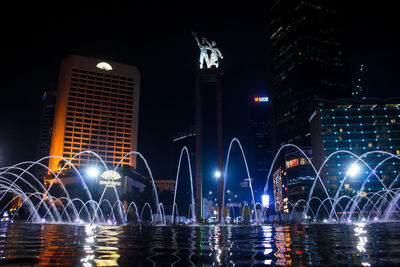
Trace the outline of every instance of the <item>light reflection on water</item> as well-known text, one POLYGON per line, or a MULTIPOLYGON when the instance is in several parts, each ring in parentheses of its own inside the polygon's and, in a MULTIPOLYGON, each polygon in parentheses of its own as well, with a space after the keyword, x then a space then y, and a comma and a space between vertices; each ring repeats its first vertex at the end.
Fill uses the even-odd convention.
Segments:
POLYGON ((0 223, 0 264, 21 265, 44 265, 117 266, 122 265, 184 266, 203 265, 207 266, 230 265, 276 265, 281 266, 294 265, 355 265, 362 266, 385 265, 400 265, 400 223, 375 224, 359 223, 352 225, 291 225, 235 226, 158 227, 144 226, 83 226, 17 223, 0 223))

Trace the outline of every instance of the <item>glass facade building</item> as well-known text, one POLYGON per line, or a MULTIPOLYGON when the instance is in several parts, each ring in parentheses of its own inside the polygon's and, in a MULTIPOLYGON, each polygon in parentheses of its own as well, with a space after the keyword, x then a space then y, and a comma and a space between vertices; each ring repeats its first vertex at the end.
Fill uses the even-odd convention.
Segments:
MULTIPOLYGON (((251 117, 250 124, 252 131, 253 151, 253 155, 254 159, 253 162, 254 170, 252 174, 254 179, 253 188, 256 188, 259 192, 265 185, 265 180, 268 174, 271 165, 272 159, 271 142, 270 144, 271 135, 270 112, 270 103, 266 100, 264 102, 259 100, 262 97, 256 97, 251 105, 251 117)), ((265 96, 264 99, 269 99, 265 96)))
POLYGON ((303 147, 311 147, 310 132, 307 121, 312 112, 312 103, 315 96, 330 99, 335 99, 339 97, 347 97, 351 96, 344 57, 341 25, 338 20, 337 5, 336 1, 322 1, 276 0, 272 2, 267 14, 267 35, 270 70, 269 85, 271 89, 271 103, 274 107, 274 119, 273 123, 275 132, 272 146, 275 151, 284 144, 291 143, 303 147))
MULTIPOLYGON (((331 99, 351 97, 350 83, 347 73, 343 43, 343 35, 342 26, 339 21, 338 6, 338 1, 329 1, 311 0, 307 1, 295 0, 271 0, 267 9, 266 30, 268 65, 268 86, 271 90, 270 99, 270 104, 273 105, 271 143, 272 152, 276 153, 283 144, 294 144, 306 150, 311 150, 311 138, 308 120, 313 111, 313 102, 316 97, 331 99)), ((303 174, 309 172, 309 165, 300 165, 287 172, 287 180, 297 180, 306 183, 302 184, 295 183, 295 189, 288 185, 288 192, 298 192, 298 188, 307 188, 309 180, 298 180, 303 174)), ((275 167, 285 168, 285 159, 282 155, 278 160, 275 167)))
POLYGON ((349 190, 354 192, 360 189, 360 183, 367 180, 364 192, 382 190, 383 186, 371 172, 373 169, 386 186, 390 186, 399 173, 399 159, 393 158, 389 153, 400 156, 400 99, 392 99, 383 100, 376 99, 327 101, 323 100, 317 101, 316 109, 310 118, 310 123, 314 163, 318 169, 322 166, 321 176, 325 184, 331 193, 336 192, 346 175, 347 177, 342 187, 343 191, 349 190), (357 163, 359 171, 353 175, 350 170, 357 159, 356 155, 361 156, 371 169, 361 161, 357 163), (345 150, 355 154, 339 151, 345 150))

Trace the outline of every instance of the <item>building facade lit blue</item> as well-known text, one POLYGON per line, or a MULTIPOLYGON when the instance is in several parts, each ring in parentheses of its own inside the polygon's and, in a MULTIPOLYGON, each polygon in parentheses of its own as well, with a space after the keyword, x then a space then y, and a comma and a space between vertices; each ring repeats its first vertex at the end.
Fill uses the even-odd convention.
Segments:
POLYGON ((355 155, 360 156, 370 167, 359 161, 360 170, 356 177, 346 179, 340 191, 348 190, 354 193, 360 190, 360 184, 368 179, 363 192, 376 191, 389 187, 397 176, 400 168, 400 161, 389 154, 400 155, 400 99, 396 98, 383 100, 370 98, 361 100, 340 100, 334 101, 318 100, 315 111, 309 119, 310 123, 313 155, 313 162, 318 170, 322 165, 321 178, 330 193, 335 193, 339 188, 349 169, 357 159, 355 155), (382 179, 383 185, 371 172, 374 168, 377 176, 382 179), (356 155, 339 151, 341 150, 346 150, 356 155))

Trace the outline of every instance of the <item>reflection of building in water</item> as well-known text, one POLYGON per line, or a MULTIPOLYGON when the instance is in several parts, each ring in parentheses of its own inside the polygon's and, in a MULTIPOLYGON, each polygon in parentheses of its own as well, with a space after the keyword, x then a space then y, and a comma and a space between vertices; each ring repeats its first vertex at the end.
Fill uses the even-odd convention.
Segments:
POLYGON ((96 235, 96 239, 97 243, 95 247, 95 252, 96 256, 93 260, 97 266, 119 266, 118 262, 117 262, 120 257, 118 253, 119 249, 119 236, 122 232, 119 227, 115 226, 105 227, 98 227, 98 232, 96 235))
POLYGON ((118 237, 122 232, 118 226, 100 226, 98 227, 90 225, 87 225, 85 229, 86 233, 85 243, 84 248, 86 255, 81 260, 82 265, 86 267, 92 266, 92 262, 94 262, 96 266, 119 266, 118 261, 120 257, 118 253, 119 239, 118 237))
POLYGON ((61 226, 48 224, 42 224, 41 227, 41 232, 40 236, 42 236, 38 258, 37 256, 38 261, 35 265, 42 266, 52 266, 54 265, 69 266, 77 264, 74 261, 80 252, 74 253, 74 251, 65 249, 66 245, 60 243, 60 237, 62 237, 62 234, 59 235, 58 232, 61 226))
POLYGON ((366 253, 366 245, 368 241, 367 234, 367 232, 365 228, 367 223, 363 222, 359 222, 361 223, 355 223, 355 229, 354 227, 355 236, 358 237, 357 244, 356 246, 358 251, 361 253, 358 255, 362 262, 362 266, 371 266, 369 262, 368 261, 368 256, 366 253))
POLYGON ((277 259, 275 265, 282 266, 286 266, 291 265, 292 261, 290 254, 290 247, 291 243, 290 230, 289 226, 276 226, 275 230, 275 244, 277 248, 277 250, 274 254, 277 259))

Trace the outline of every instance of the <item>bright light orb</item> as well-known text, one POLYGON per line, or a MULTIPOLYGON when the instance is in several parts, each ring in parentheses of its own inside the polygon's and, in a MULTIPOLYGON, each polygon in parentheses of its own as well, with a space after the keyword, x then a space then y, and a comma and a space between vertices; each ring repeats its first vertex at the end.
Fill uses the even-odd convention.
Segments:
POLYGON ((221 173, 219 170, 216 170, 214 173, 215 178, 217 178, 217 179, 221 177, 222 174, 221 173))
POLYGON ((269 207, 269 202, 270 198, 269 200, 269 195, 262 195, 262 206, 265 207, 269 207))
POLYGON ((94 178, 98 177, 99 173, 100 173, 98 168, 94 167, 89 167, 86 172, 87 176, 90 178, 94 178))
POLYGON ((354 177, 359 173, 361 169, 359 165, 355 163, 351 165, 347 172, 347 175, 353 178, 354 177))

